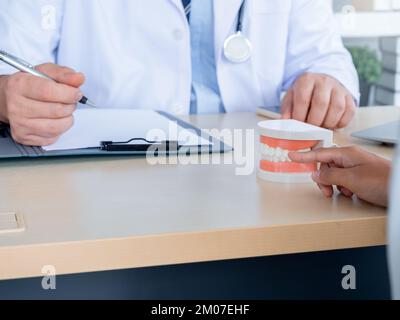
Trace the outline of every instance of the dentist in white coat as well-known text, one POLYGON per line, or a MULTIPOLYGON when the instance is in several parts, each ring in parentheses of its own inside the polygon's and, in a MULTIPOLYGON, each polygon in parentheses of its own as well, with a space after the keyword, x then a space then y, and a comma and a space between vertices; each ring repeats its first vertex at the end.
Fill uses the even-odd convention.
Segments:
POLYGON ((161 109, 175 114, 255 111, 256 107, 279 105, 281 91, 289 91, 282 105, 282 115, 329 128, 345 127, 355 114, 358 95, 358 80, 350 55, 344 48, 328 1, 321 0, 86 0, 0 0, 0 49, 37 65, 37 69, 56 79, 59 83, 16 72, 5 64, 0 65, 0 121, 10 124, 14 139, 21 143, 31 145, 49 145, 73 125, 73 113, 83 93, 102 107, 124 108, 161 109), (232 35, 241 36, 238 42, 227 41, 232 35))

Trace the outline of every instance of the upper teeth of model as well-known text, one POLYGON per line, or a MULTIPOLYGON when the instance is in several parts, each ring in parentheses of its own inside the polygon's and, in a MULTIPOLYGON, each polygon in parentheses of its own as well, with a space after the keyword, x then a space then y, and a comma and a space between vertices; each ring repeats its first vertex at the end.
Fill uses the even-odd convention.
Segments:
MULTIPOLYGON (((276 148, 270 147, 265 144, 261 144, 261 153, 262 159, 272 162, 291 162, 291 161, 288 156, 289 150, 282 149, 278 147, 276 148)), ((309 149, 305 149, 301 150, 296 151, 298 152, 306 152, 311 150, 309 149)))

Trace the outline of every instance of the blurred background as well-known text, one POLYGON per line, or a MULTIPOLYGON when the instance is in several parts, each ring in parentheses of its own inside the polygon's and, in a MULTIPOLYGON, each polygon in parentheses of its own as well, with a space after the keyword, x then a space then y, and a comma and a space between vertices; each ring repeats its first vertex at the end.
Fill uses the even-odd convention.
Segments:
POLYGON ((361 106, 374 105, 400 105, 400 0, 326 0, 330 1, 334 9, 346 47, 350 50, 358 72, 360 77, 361 101, 361 106))

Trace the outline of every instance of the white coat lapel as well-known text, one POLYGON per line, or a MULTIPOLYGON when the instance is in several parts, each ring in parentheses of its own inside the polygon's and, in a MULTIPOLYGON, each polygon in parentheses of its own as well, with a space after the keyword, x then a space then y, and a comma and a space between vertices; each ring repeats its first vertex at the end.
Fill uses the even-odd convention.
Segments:
POLYGON ((179 7, 182 6, 182 0, 168 0, 171 2, 175 5, 179 7))
POLYGON ((182 17, 185 17, 186 19, 186 15, 185 15, 182 3, 182 0, 167 0, 170 1, 172 5, 176 7, 177 10, 181 13, 182 17))

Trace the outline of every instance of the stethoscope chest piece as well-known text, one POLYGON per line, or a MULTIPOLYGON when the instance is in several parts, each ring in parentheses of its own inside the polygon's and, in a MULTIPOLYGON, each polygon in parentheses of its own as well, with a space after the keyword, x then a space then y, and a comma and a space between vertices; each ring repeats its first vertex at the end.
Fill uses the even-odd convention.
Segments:
POLYGON ((247 38, 239 31, 234 34, 230 36, 225 40, 224 47, 224 55, 230 62, 235 63, 243 63, 250 59, 252 51, 252 47, 251 43, 248 38, 247 38))

